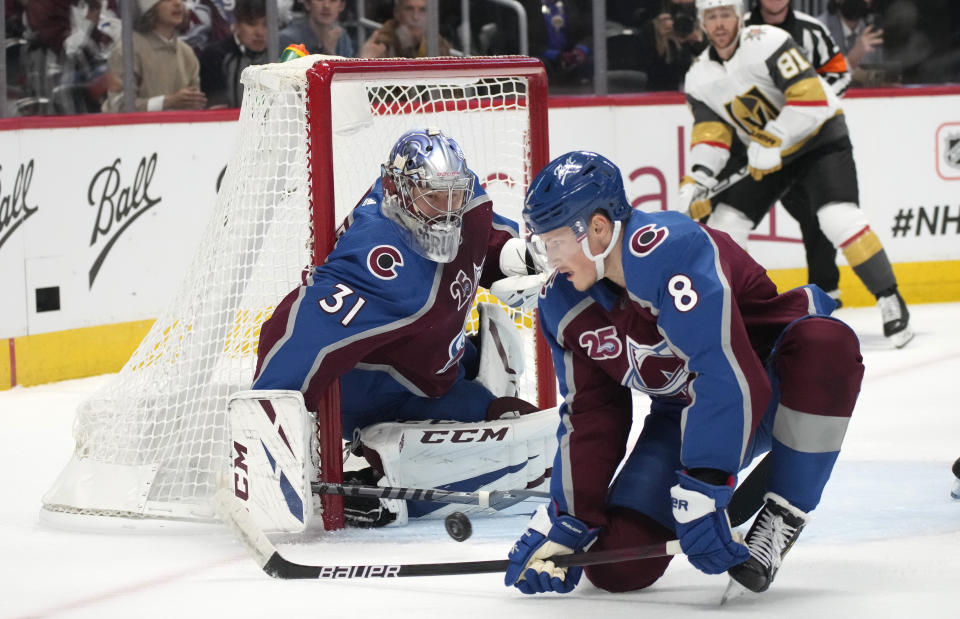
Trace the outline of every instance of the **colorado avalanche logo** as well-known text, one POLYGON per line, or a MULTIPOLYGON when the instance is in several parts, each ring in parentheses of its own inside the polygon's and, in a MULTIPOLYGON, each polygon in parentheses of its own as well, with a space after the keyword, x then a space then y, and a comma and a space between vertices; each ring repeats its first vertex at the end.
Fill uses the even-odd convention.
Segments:
POLYGON ((367 268, 377 278, 383 280, 390 280, 398 277, 397 268, 404 265, 403 257, 399 250, 395 247, 390 245, 379 245, 370 250, 367 257, 367 268))
POLYGON ((627 348, 630 367, 623 382, 625 386, 653 395, 669 396, 680 392, 685 388, 689 375, 684 366, 683 361, 674 355, 664 340, 653 346, 639 344, 627 336, 627 348))
POLYGON ((641 227, 630 236, 629 247, 632 254, 638 257, 643 257, 648 255, 652 252, 666 239, 669 234, 669 230, 664 227, 658 227, 654 224, 648 224, 641 227))
POLYGON ((472 280, 463 270, 459 271, 450 286, 450 291, 451 295, 457 302, 459 310, 472 301, 474 296, 483 266, 482 262, 480 265, 473 264, 474 271, 472 280))

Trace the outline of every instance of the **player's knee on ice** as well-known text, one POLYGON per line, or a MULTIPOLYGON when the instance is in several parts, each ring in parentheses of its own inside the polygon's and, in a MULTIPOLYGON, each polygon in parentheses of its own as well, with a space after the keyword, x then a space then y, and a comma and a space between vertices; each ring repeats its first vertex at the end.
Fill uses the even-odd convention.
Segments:
MULTIPOLYGON (((591 551, 598 551, 665 542, 674 538, 674 532, 641 513, 627 508, 613 506, 607 510, 608 522, 601 532, 591 551)), ((665 572, 672 557, 666 556, 632 561, 628 561, 588 566, 584 568, 586 576, 594 586, 612 592, 622 592, 638 590, 648 587, 658 580, 665 572)))

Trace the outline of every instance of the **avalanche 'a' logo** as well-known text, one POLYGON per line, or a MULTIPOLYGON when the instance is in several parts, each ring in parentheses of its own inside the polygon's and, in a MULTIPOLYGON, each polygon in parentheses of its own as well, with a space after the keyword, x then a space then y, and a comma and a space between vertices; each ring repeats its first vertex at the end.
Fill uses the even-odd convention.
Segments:
POLYGON ((397 277, 397 268, 404 265, 403 257, 399 250, 395 247, 390 245, 379 245, 370 250, 367 257, 367 268, 377 278, 383 280, 391 280, 397 277))
POLYGON ((617 335, 617 331, 615 327, 611 325, 597 330, 581 333, 579 340, 580 345, 591 359, 598 360, 610 359, 618 357, 622 351, 622 345, 617 335))
POLYGON ((651 223, 641 227, 630 236, 629 247, 632 254, 638 257, 643 257, 648 255, 656 249, 669 235, 669 230, 665 227, 659 227, 651 223))
POLYGON ((625 386, 653 395, 667 396, 677 394, 685 388, 689 375, 682 360, 675 356, 664 341, 652 346, 639 344, 627 336, 627 350, 630 367, 623 382, 625 386))
POLYGON ((474 272, 472 280, 463 270, 459 271, 450 286, 450 292, 452 297, 457 301, 458 309, 459 310, 472 301, 475 294, 483 266, 483 261, 480 265, 474 264, 473 267, 474 272))

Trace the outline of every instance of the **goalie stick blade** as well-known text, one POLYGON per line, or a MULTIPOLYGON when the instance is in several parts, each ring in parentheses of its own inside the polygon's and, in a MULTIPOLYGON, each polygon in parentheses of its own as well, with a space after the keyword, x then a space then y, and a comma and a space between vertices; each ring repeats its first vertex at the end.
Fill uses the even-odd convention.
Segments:
MULTIPOLYGON (((280 579, 318 579, 327 580, 347 578, 382 578, 455 575, 505 572, 509 564, 507 559, 498 560, 418 564, 368 565, 308 565, 296 563, 285 559, 252 520, 246 508, 229 489, 220 489, 215 496, 215 505, 219 516, 234 529, 239 539, 260 567, 270 576, 280 579)), ((590 565, 631 560, 677 554, 681 553, 679 541, 673 540, 664 543, 591 553, 578 553, 554 557, 553 561, 557 566, 590 565)))

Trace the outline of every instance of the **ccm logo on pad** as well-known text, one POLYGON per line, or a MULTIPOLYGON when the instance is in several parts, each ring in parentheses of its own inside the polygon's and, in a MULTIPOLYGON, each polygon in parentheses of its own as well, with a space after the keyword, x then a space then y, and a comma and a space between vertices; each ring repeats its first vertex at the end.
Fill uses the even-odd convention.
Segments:
POLYGON ((482 429, 436 430, 426 430, 422 432, 420 443, 442 443, 446 442, 457 443, 484 442, 489 440, 496 441, 503 441, 507 436, 510 427, 503 427, 498 429, 486 428, 482 429), (476 433, 480 433, 478 437, 476 433))

